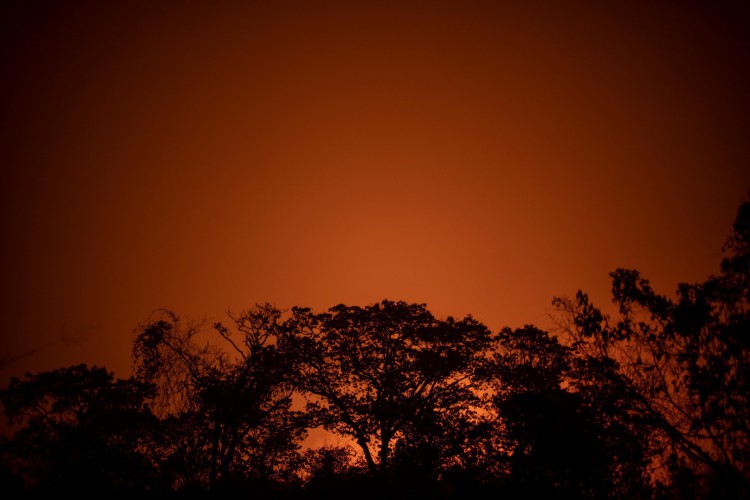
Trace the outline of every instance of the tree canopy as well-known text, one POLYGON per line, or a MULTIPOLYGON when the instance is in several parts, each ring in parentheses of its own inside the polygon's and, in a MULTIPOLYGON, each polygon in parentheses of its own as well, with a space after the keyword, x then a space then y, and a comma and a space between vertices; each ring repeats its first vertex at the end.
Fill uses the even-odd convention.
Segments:
POLYGON ((750 201, 741 205, 725 246, 719 274, 697 284, 680 284, 672 298, 653 290, 648 280, 635 270, 619 269, 611 273, 613 301, 618 310, 614 318, 606 315, 593 305, 585 293, 579 292, 574 300, 554 299, 565 320, 563 330, 580 356, 593 362, 610 366, 619 397, 627 402, 626 411, 640 422, 648 437, 652 465, 662 477, 681 477, 680 482, 669 486, 675 488, 691 483, 687 489, 725 496, 745 496, 750 494, 750 290, 750 201))
POLYGON ((611 273, 614 311, 606 314, 580 290, 574 298, 554 298, 558 329, 548 332, 531 325, 492 331, 471 316, 438 318, 423 304, 386 300, 366 306, 338 305, 320 313, 302 306, 283 311, 269 304, 257 305, 212 325, 191 322, 164 310, 138 328, 133 344, 134 373, 122 380, 103 368, 79 365, 13 378, 0 395, 9 430, 0 440, 0 481, 9 496, 64 494, 247 495, 292 498, 340 495, 453 498, 483 495, 560 498, 732 498, 750 497, 750 201, 741 204, 717 274, 700 283, 679 285, 673 295, 658 294, 637 270, 619 269, 611 273), (311 448, 303 440, 316 427, 336 436, 340 442, 311 448))
POLYGON ((476 398, 473 371, 476 358, 482 355, 489 342, 490 334, 486 327, 472 318, 438 320, 421 304, 385 301, 363 308, 339 305, 325 313, 315 314, 308 309, 295 308, 287 325, 282 345, 292 354, 294 384, 310 397, 306 408, 325 428, 352 438, 361 449, 371 472, 386 471, 392 450, 392 441, 406 438, 407 428, 412 435, 420 428, 414 424, 425 418, 437 418, 443 413, 470 413, 476 398))

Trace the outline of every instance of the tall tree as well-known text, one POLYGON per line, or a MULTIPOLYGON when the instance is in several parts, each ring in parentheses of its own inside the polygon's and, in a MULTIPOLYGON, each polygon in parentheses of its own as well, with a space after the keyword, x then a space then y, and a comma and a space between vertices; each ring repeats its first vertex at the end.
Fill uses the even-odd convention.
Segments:
POLYGON ((153 387, 132 379, 115 379, 113 374, 101 368, 78 365, 11 379, 8 388, 0 392, 4 415, 16 431, 3 443, 1 454, 4 468, 20 480, 18 485, 35 494, 84 493, 143 493, 158 490, 158 459, 149 453, 151 440, 158 429, 157 419, 150 411, 148 402, 153 394, 153 387))
POLYGON ((172 422, 170 443, 175 461, 188 482, 197 480, 212 489, 240 478, 274 479, 289 473, 290 461, 296 460, 299 444, 305 433, 300 413, 291 411, 293 389, 287 381, 286 362, 276 345, 277 330, 281 312, 270 305, 262 305, 233 317, 235 331, 218 322, 207 332, 194 324, 184 325, 174 313, 165 312, 163 317, 144 326, 134 344, 137 377, 156 385, 160 414, 172 422))
POLYGON ((707 492, 731 495, 750 495, 750 324, 750 201, 740 206, 731 234, 724 248, 725 256, 721 263, 721 273, 700 284, 680 284, 673 299, 656 293, 638 271, 621 269, 612 273, 614 303, 619 307, 615 318, 604 314, 592 304, 586 294, 579 292, 575 300, 556 299, 555 304, 563 314, 564 328, 580 356, 610 364, 619 380, 620 393, 629 403, 628 411, 638 416, 641 423, 652 431, 652 455, 684 478, 685 469, 691 470, 696 481, 707 492))
POLYGON ((606 398, 606 387, 597 367, 580 365, 569 347, 560 344, 556 338, 532 326, 516 329, 505 328, 499 331, 490 379, 494 390, 493 395, 500 449, 506 452, 498 456, 499 463, 508 462, 510 487, 516 491, 539 496, 570 496, 580 498, 598 498, 612 496, 632 496, 642 491, 643 481, 641 452, 634 435, 618 424, 619 409, 606 398), (595 378, 597 385, 590 383, 595 378))
POLYGON ((470 418, 478 401, 473 373, 475 363, 484 353, 489 341, 489 332, 485 326, 470 317, 459 320, 449 317, 444 320, 436 319, 423 304, 385 301, 365 307, 339 305, 324 313, 316 314, 305 308, 293 308, 291 319, 287 321, 282 343, 294 361, 294 382, 309 398, 308 409, 325 428, 351 438, 360 447, 371 473, 384 473, 388 469, 394 442, 405 439, 417 429, 413 424, 428 415, 448 414, 470 418))

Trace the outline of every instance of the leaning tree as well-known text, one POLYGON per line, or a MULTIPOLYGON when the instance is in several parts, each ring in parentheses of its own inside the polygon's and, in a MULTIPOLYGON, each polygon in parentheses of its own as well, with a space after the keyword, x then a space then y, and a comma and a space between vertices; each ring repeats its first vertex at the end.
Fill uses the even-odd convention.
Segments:
POLYGON ((563 329, 579 357, 609 368, 608 383, 617 385, 624 412, 628 412, 650 436, 648 442, 654 465, 667 473, 662 479, 675 478, 670 487, 702 488, 704 492, 729 496, 750 494, 750 202, 745 202, 740 207, 731 233, 724 248, 725 254, 719 275, 710 277, 703 283, 679 285, 673 297, 658 294, 638 271, 621 269, 611 273, 613 300, 618 312, 608 316, 592 304, 585 293, 579 292, 574 300, 556 299, 563 329))

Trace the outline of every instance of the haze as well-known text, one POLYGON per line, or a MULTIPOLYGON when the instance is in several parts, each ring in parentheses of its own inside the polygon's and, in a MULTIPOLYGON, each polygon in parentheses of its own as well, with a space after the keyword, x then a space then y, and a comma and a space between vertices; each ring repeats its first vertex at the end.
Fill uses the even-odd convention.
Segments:
POLYGON ((227 307, 236 311, 259 302, 324 309, 339 303, 366 305, 385 298, 424 303, 438 316, 471 314, 494 329, 531 323, 547 328, 551 297, 587 290, 598 303, 608 304, 609 272, 621 266, 639 269, 660 292, 670 293, 680 281, 698 281, 719 270, 720 251, 738 206, 750 189, 750 76, 750 20, 744 11, 715 5, 652 6, 515 2, 267 2, 155 3, 15 2, 2 8, 1 78, 3 286, 2 377, 85 362, 128 375, 134 329, 161 306, 189 317, 223 320, 227 307))

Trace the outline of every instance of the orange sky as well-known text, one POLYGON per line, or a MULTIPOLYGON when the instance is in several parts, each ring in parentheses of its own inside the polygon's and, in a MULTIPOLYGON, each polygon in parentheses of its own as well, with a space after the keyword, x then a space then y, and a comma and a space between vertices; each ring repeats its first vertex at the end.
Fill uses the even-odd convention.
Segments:
POLYGON ((718 270, 720 249, 738 206, 750 189, 750 16, 730 7, 644 7, 527 2, 175 2, 170 7, 130 2, 15 2, 0 15, 2 212, 3 322, 0 357, 45 348, 0 368, 0 378, 87 361, 128 375, 134 328, 160 306, 196 318, 224 319, 224 311, 267 301, 282 307, 305 305, 321 309, 340 303, 365 305, 386 298, 426 303, 437 315, 473 315, 493 328, 534 323, 545 327, 552 295, 571 295, 581 287, 606 304, 610 271, 622 266, 640 269, 660 291, 671 292, 679 281, 697 281, 718 270))

